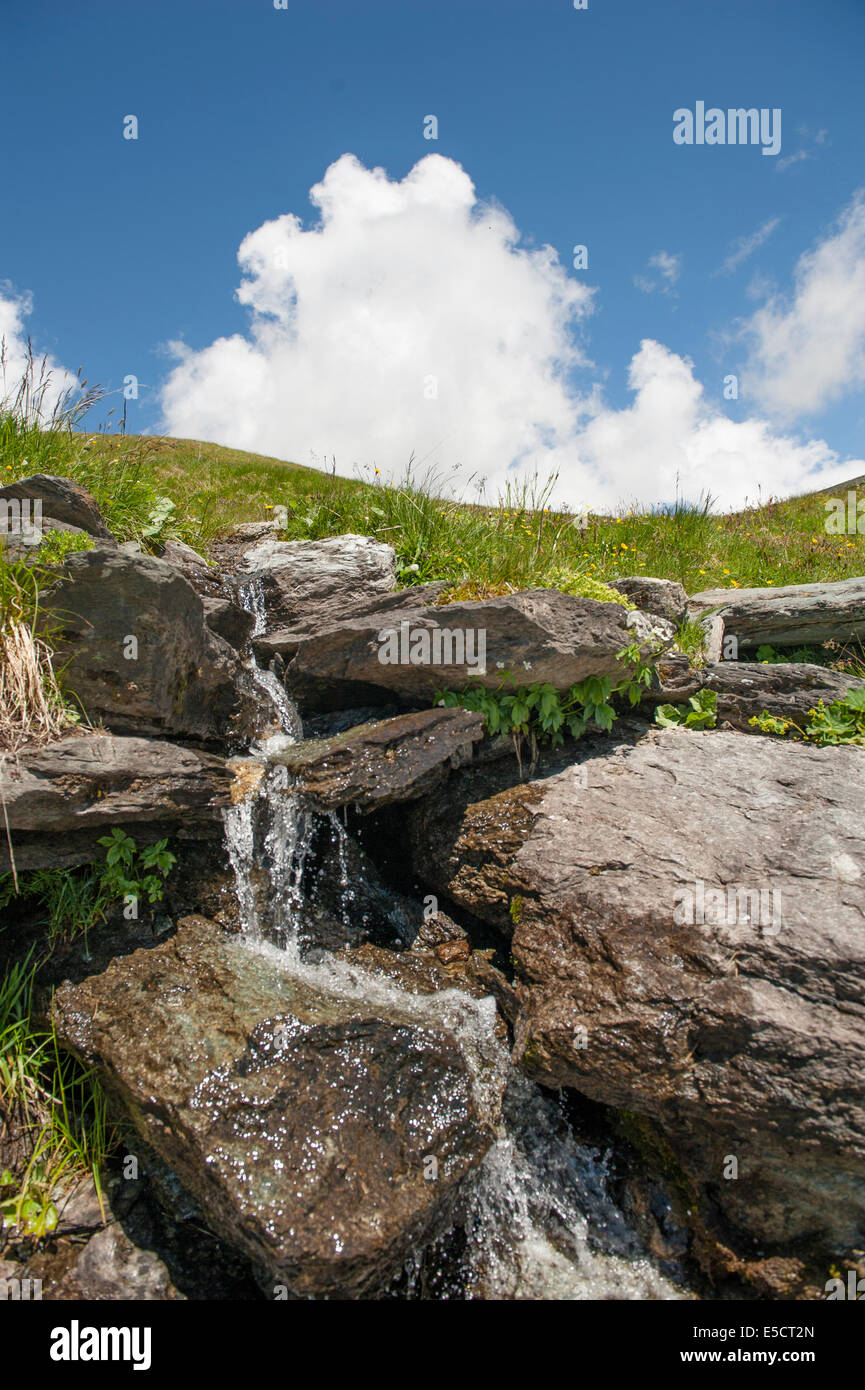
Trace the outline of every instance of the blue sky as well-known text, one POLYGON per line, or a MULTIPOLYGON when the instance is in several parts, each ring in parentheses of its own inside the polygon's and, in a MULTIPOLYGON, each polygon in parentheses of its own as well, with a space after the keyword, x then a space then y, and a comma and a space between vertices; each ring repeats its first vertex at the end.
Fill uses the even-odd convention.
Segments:
MULTIPOLYGON (((0 97, 7 162, 0 236, 0 282, 37 348, 113 391, 133 372, 143 385, 128 407, 130 430, 188 430, 302 461, 336 451, 341 472, 373 459, 395 469, 412 447, 446 468, 479 466, 498 485, 512 467, 558 466, 573 504, 670 484, 661 452, 681 452, 691 492, 704 472, 717 493, 727 450, 743 454, 733 472, 745 477, 749 449, 769 491, 800 483, 814 465, 863 458, 865 317, 862 212, 853 201, 865 182, 862 152, 865 4, 858 0, 590 0, 584 12, 567 0, 364 0, 288 0, 284 11, 268 0, 149 0, 143 4, 3 0, 0 97), (310 231, 320 224, 309 192, 346 153, 398 184, 431 153, 462 166, 479 200, 507 211, 528 254, 555 248, 563 278, 595 293, 576 301, 559 281, 550 306, 540 258, 530 286, 519 279, 514 238, 493 230, 502 275, 472 302, 472 257, 459 210, 446 236, 413 206, 393 211, 390 272, 364 235, 354 262, 336 230, 317 247, 316 270, 306 270, 302 239, 288 248, 283 285, 255 295, 264 340, 239 300, 238 246, 249 233, 290 212, 310 231), (336 366, 329 346, 368 301, 373 315, 423 281, 439 303, 454 289, 453 309, 390 364, 385 380, 364 380, 365 359, 378 354, 382 325, 336 366), (676 146, 672 112, 700 101, 708 106, 782 109, 782 149, 774 158, 751 146, 676 146), (400 374, 447 379, 450 338, 460 367, 429 431, 400 374), (287 342, 298 329, 284 303, 287 283, 330 333, 303 330, 303 376, 287 342), (845 350, 829 369, 821 343, 849 274, 852 302, 843 294, 845 350), (492 421, 507 419, 509 407, 536 423, 512 454, 492 421), (507 297, 520 300, 497 375, 473 381, 470 361, 495 357, 508 334, 507 297), (667 390, 680 433, 640 447, 655 414, 667 413, 667 390), (166 412, 165 384, 178 362, 165 348, 173 341, 191 350, 166 412), (703 390, 699 407, 683 404, 683 359, 703 390), (210 345, 234 334, 254 343, 250 352, 209 352, 210 345), (760 423, 762 432, 723 434, 723 420, 760 423), (632 369, 646 386, 642 414, 634 418, 632 369), (398 422, 385 417, 387 380, 401 405, 398 422), (139 139, 123 140, 123 117, 138 116, 139 139), (723 379, 738 375, 740 399, 723 399, 723 379), (430 112, 438 118, 438 140, 424 140, 423 122, 430 112), (572 247, 588 247, 588 269, 573 269, 572 247), (798 267, 800 258, 824 246, 822 263, 798 267), (659 348, 631 365, 645 339, 659 348)), ((348 179, 333 190, 343 229, 358 197, 368 223, 370 197, 348 179)), ((453 176, 454 207, 465 200, 453 176)))

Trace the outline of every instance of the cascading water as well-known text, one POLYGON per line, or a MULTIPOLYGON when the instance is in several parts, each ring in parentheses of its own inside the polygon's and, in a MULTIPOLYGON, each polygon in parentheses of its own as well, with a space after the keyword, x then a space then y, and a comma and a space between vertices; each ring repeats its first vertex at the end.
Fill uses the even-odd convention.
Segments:
MULTIPOLYGON (((307 882, 314 836, 324 828, 335 842, 340 919, 348 940, 357 903, 350 870, 351 840, 336 814, 316 815, 291 791, 288 769, 276 763, 265 763, 268 741, 255 746, 260 774, 246 795, 224 813, 227 849, 234 874, 243 930, 250 948, 272 959, 275 968, 328 995, 358 1001, 377 1016, 411 1021, 435 1034, 444 1029, 457 1040, 466 1062, 477 1107, 496 1135, 472 1185, 464 1222, 463 1287, 468 1298, 554 1300, 605 1299, 669 1299, 683 1296, 640 1250, 639 1242, 608 1193, 608 1174, 603 1158, 576 1140, 554 1100, 513 1068, 507 1048, 496 1032, 496 1006, 492 996, 479 1000, 456 988, 429 994, 412 994, 395 982, 326 951, 309 952, 306 929, 313 886, 307 882)), ((298 713, 274 674, 261 671, 253 661, 250 669, 279 712, 283 741, 295 742, 302 734, 298 713)), ((252 581, 237 590, 241 604, 256 616, 255 636, 265 629, 264 597, 260 583, 252 581)), ((407 1297, 416 1296, 423 1256, 421 1251, 406 1269, 407 1297)))

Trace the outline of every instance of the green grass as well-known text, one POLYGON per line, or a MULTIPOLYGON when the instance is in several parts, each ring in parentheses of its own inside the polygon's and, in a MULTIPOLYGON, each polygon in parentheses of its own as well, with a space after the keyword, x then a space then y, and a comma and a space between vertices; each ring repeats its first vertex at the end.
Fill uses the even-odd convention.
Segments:
POLYGON ((50 1234, 57 1224, 58 1204, 62 1195, 88 1174, 92 1176, 101 1201, 101 1171, 117 1136, 108 1120, 105 1099, 93 1072, 61 1049, 53 1024, 46 1028, 33 1021, 33 993, 35 970, 32 954, 23 962, 12 965, 0 982, 0 1223, 0 1249, 10 1235, 39 1239, 50 1234))
MULTIPOLYGON (((445 480, 407 468, 402 479, 385 481, 380 474, 353 480, 214 445, 189 441, 91 436, 89 449, 81 439, 73 445, 85 456, 73 472, 97 494, 110 490, 112 477, 126 478, 135 470, 155 495, 168 496, 176 505, 165 529, 204 551, 217 534, 242 521, 267 520, 275 506, 287 507, 286 539, 316 539, 355 531, 395 545, 401 585, 444 579, 459 593, 482 595, 543 584, 583 593, 582 576, 603 583, 632 573, 679 580, 691 594, 709 588, 769 587, 850 577, 865 572, 865 537, 826 534, 824 499, 818 494, 765 503, 734 513, 714 515, 706 502, 651 509, 623 506, 616 515, 579 518, 550 506, 550 486, 537 481, 508 488, 495 506, 463 504, 446 494, 445 480)), ((136 528, 129 522, 122 535, 136 528)))

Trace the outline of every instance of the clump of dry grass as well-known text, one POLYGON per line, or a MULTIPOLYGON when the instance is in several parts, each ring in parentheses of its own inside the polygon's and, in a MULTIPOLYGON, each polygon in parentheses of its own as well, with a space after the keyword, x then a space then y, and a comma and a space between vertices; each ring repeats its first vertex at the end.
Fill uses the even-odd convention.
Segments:
POLYGON ((53 668, 50 648, 44 640, 35 635, 28 623, 19 620, 4 625, 0 630, 0 749, 12 753, 24 745, 56 739, 76 720, 74 713, 66 705, 53 668))

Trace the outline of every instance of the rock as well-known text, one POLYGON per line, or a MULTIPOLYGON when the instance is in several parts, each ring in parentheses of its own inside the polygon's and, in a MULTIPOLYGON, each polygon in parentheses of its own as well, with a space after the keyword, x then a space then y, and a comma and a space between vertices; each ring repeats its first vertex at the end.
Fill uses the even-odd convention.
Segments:
POLYGON ((59 628, 52 639, 58 668, 64 668, 64 679, 89 717, 101 719, 112 732, 160 735, 202 740, 223 738, 232 733, 242 710, 236 682, 240 664, 235 650, 206 626, 203 601, 183 575, 169 563, 151 556, 133 556, 101 547, 68 556, 58 580, 43 600, 45 626, 59 628))
POLYGON ((208 561, 191 547, 183 542, 175 539, 169 539, 161 545, 159 557, 185 572, 189 570, 208 570, 208 561))
POLYGON ((226 641, 237 651, 242 651, 251 637, 254 626, 254 616, 237 604, 226 598, 204 596, 202 599, 205 622, 211 630, 226 641))
MULTIPOLYGON (((13 841, 18 870, 74 864, 105 856, 95 842, 113 826, 154 827, 156 839, 181 823, 190 835, 203 825, 220 824, 221 808, 229 803, 230 774, 221 758, 166 742, 138 738, 91 734, 70 737, 42 747, 21 750, 14 761, 0 759, 0 791, 13 841)), ((6 835, 0 837, 0 872, 10 871, 6 835)))
POLYGON ((346 595, 343 604, 314 605, 300 618, 295 626, 278 628, 264 632, 254 638, 253 647, 259 659, 266 663, 276 656, 288 658, 295 654, 302 640, 326 632, 335 625, 368 617, 373 624, 373 614, 383 624, 392 625, 394 618, 398 622, 422 609, 434 607, 448 586, 442 581, 388 593, 346 595))
POLYGON ((468 940, 466 931, 443 912, 437 911, 429 917, 425 917, 410 948, 417 951, 434 949, 443 944, 468 940))
POLYGON ((547 757, 534 784, 495 790, 506 774, 502 767, 465 768, 410 814, 416 870, 438 891, 490 924, 511 930, 519 1008, 514 1053, 533 1077, 552 1089, 570 1085, 597 1101, 648 1119, 664 1133, 689 1180, 748 1238, 777 1244, 805 1239, 838 1254, 860 1241, 865 1211, 865 826, 865 757, 859 747, 817 748, 734 733, 652 729, 599 753, 600 739, 580 744, 576 767, 562 754, 547 757), (700 924, 700 895, 721 889, 732 925, 713 926, 718 902, 708 896, 707 924, 700 924), (730 1155, 738 1161, 737 1181, 724 1174, 730 1155))
POLYGON ((677 636, 677 629, 671 621, 656 614, 635 610, 627 613, 627 626, 640 644, 650 647, 657 647, 660 643, 669 648, 675 643, 677 636))
POLYGON ((301 701, 324 709, 383 699, 387 693, 417 702, 429 702, 440 688, 462 689, 472 679, 491 689, 500 687, 505 672, 511 672, 516 688, 549 681, 561 690, 592 675, 621 675, 624 671, 615 654, 632 640, 625 610, 619 605, 538 589, 496 598, 415 609, 410 607, 342 622, 314 636, 300 640, 286 670, 286 688, 301 701), (412 644, 430 643, 423 664, 408 664, 412 644))
POLYGON ((662 616, 670 621, 675 625, 679 625, 685 619, 688 603, 688 597, 683 585, 677 582, 646 576, 629 576, 608 581, 610 587, 622 593, 633 602, 638 610, 662 616))
POLYGON ((778 718, 791 719, 803 727, 809 722, 809 713, 822 699, 827 706, 851 690, 865 684, 862 680, 818 665, 803 663, 722 662, 708 665, 702 673, 702 684, 717 692, 717 720, 749 733, 759 732, 748 723, 751 716, 758 716, 764 711, 778 718))
POLYGON ((273 754, 270 760, 288 767, 294 790, 323 810, 352 805, 365 811, 418 797, 442 780, 449 770, 471 759, 473 744, 483 739, 483 715, 460 709, 428 709, 357 727, 329 738, 298 743, 273 754))
POLYGON ((705 661, 711 663, 717 663, 723 660, 725 632, 725 623, 723 617, 719 614, 713 614, 701 620, 700 624, 705 634, 703 641, 702 654, 705 661))
POLYGON ((392 547, 363 536, 347 534, 316 541, 280 541, 270 537, 262 539, 238 561, 232 576, 233 584, 261 583, 269 627, 298 628, 313 615, 318 626, 328 617, 336 620, 343 616, 347 607, 392 591, 395 578, 395 553, 392 547))
POLYGON ((865 636, 865 576, 841 581, 737 590, 721 589, 707 590, 691 596, 688 611, 691 619, 698 619, 710 609, 718 608, 728 634, 737 638, 740 647, 753 647, 765 644, 776 646, 794 646, 823 643, 831 639, 845 643, 865 636))
POLYGON ((69 479, 52 475, 38 474, 0 488, 0 499, 29 499, 33 501, 41 500, 43 517, 49 517, 101 539, 109 541, 113 539, 102 519, 95 501, 83 487, 69 479))
POLYGON ((138 1248, 116 1222, 90 1237, 66 1279, 63 1294, 66 1299, 106 1301, 182 1301, 185 1296, 176 1289, 166 1266, 154 1251, 138 1248))
POLYGON ((760 734, 759 730, 749 724, 749 719, 765 711, 777 718, 788 718, 803 726, 807 721, 809 712, 821 699, 828 705, 851 689, 864 684, 861 680, 818 665, 803 663, 716 662, 707 664, 698 670, 691 667, 686 657, 670 655, 661 659, 656 668, 658 683, 647 689, 641 705, 649 712, 651 707, 663 703, 684 704, 703 687, 716 691, 717 722, 751 734, 760 734))
POLYGON ((271 521, 243 523, 224 533, 210 544, 209 553, 214 560, 228 571, 233 570, 242 560, 245 554, 251 550, 264 538, 276 538, 282 528, 279 521, 271 521))
POLYGON ((144 1141, 172 1168, 217 1233, 254 1261, 272 1298, 282 1285, 294 1297, 362 1298, 383 1290, 409 1254, 450 1225, 463 1180, 477 1165, 492 1139, 464 1055, 445 1023, 420 999, 386 989, 375 1007, 343 986, 330 991, 315 975, 288 975, 277 952, 254 951, 200 918, 186 918, 171 941, 113 962, 103 974, 56 991, 53 1013, 63 1042, 96 1063, 114 1097, 122 1101, 144 1141), (425 1177, 425 1159, 437 1159, 436 1180, 425 1177))

